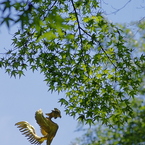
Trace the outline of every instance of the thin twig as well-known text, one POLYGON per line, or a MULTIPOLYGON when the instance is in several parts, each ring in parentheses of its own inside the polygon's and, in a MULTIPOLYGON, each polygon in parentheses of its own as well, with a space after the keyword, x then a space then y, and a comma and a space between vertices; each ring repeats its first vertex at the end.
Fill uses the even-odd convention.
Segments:
POLYGON ((47 8, 47 13, 44 17, 44 19, 45 21, 45 17, 46 19, 51 10, 56 4, 58 0, 56 0, 48 10, 47 8))
POLYGON ((57 2, 57 0, 56 0, 49 9, 50 10, 54 7, 57 2))
POLYGON ((106 15, 115 14, 119 11, 126 7, 128 4, 129 3, 133 0, 129 0, 129 1, 124 4, 126 5, 124 5, 120 8, 118 9, 111 7, 114 9, 115 9, 115 11, 108 14, 106 15))

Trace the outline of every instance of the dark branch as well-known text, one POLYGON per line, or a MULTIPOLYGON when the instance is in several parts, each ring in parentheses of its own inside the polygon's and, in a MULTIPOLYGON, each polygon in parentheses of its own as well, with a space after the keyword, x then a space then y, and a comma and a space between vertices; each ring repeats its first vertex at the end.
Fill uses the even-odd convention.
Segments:
MULTIPOLYGON (((81 47, 84 48, 82 47, 83 45, 82 37, 81 30, 90 37, 91 37, 92 40, 92 35, 91 35, 84 30, 80 25, 80 24, 77 12, 74 4, 73 0, 71 0, 72 5, 74 10, 77 22, 78 25, 79 35, 81 43, 81 47)), ((95 40, 98 44, 109 60, 115 68, 116 68, 115 64, 114 64, 104 49, 98 40, 95 40)))
POLYGON ((49 9, 50 10, 54 7, 57 2, 57 0, 56 0, 49 9))
POLYGON ((73 0, 71 0, 71 1, 75 14, 78 26, 79 34, 80 39, 81 43, 81 48, 83 48, 83 43, 82 39, 81 28, 78 16, 78 14, 75 7, 73 0))
POLYGON ((47 13, 44 17, 44 21, 46 17, 47 18, 48 15, 54 6, 56 5, 57 1, 57 0, 52 4, 52 6, 51 7, 47 9, 47 13))

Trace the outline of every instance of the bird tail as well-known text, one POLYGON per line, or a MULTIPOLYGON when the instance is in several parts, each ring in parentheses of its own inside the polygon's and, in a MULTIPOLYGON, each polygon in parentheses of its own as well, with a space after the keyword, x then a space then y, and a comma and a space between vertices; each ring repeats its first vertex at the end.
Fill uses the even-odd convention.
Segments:
POLYGON ((41 145, 45 139, 46 140, 48 139, 44 136, 45 137, 40 137, 36 135, 34 127, 27 122, 26 121, 22 121, 20 122, 19 122, 14 125, 18 126, 16 127, 20 129, 18 130, 23 133, 21 134, 26 136, 24 137, 28 137, 27 138, 31 144, 34 144, 41 145))

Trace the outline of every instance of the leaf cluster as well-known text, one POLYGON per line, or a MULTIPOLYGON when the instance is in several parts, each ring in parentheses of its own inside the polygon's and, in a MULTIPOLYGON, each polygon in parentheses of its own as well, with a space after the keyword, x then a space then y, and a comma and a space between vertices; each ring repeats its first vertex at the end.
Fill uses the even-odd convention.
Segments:
POLYGON ((135 99, 131 101, 131 105, 133 109, 133 118, 129 120, 122 126, 113 126, 113 128, 108 128, 105 126, 103 126, 98 123, 94 126, 93 127, 86 130, 85 129, 85 134, 81 137, 76 139, 76 141, 72 143, 72 145, 78 143, 81 145, 97 145, 108 144, 119 145, 138 144, 144 144, 145 140, 144 133, 145 135, 145 115, 144 117, 145 109, 145 102, 141 99, 135 99))
MULTIPOLYGON (((29 69, 33 71, 37 70, 44 74, 46 83, 47 83, 50 91, 66 92, 66 97, 59 100, 60 103, 66 107, 66 113, 74 117, 78 117, 87 124, 91 124, 97 120, 102 122, 104 124, 112 126, 114 124, 122 125, 132 114, 132 110, 128 99, 135 96, 138 90, 138 87, 141 81, 140 75, 141 71, 136 64, 132 55, 133 49, 125 46, 127 43, 123 35, 123 31, 115 25, 106 20, 103 15, 99 11, 99 3, 95 0, 87 0, 83 1, 79 0, 68 0, 70 1, 62 0, 46 0, 32 0, 30 4, 17 2, 12 5, 18 13, 17 18, 14 22, 21 22, 21 29, 16 32, 12 40, 14 48, 7 51, 0 59, 0 66, 5 68, 7 73, 8 73, 12 76, 23 75, 25 70, 29 69), (84 116, 83 119, 79 116, 84 116)), ((141 63, 145 58, 143 55, 141 59, 136 57, 136 62, 141 63)), ((2 10, 11 8, 11 5, 7 7, 5 2, 2 10)), ((3 22, 7 22, 3 18, 3 22)))

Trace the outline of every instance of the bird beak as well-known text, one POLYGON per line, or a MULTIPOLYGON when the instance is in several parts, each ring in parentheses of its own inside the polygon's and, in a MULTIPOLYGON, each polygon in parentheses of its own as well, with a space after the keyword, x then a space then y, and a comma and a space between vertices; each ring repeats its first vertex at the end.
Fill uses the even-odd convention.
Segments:
POLYGON ((49 116, 49 113, 44 114, 48 116, 49 116))

